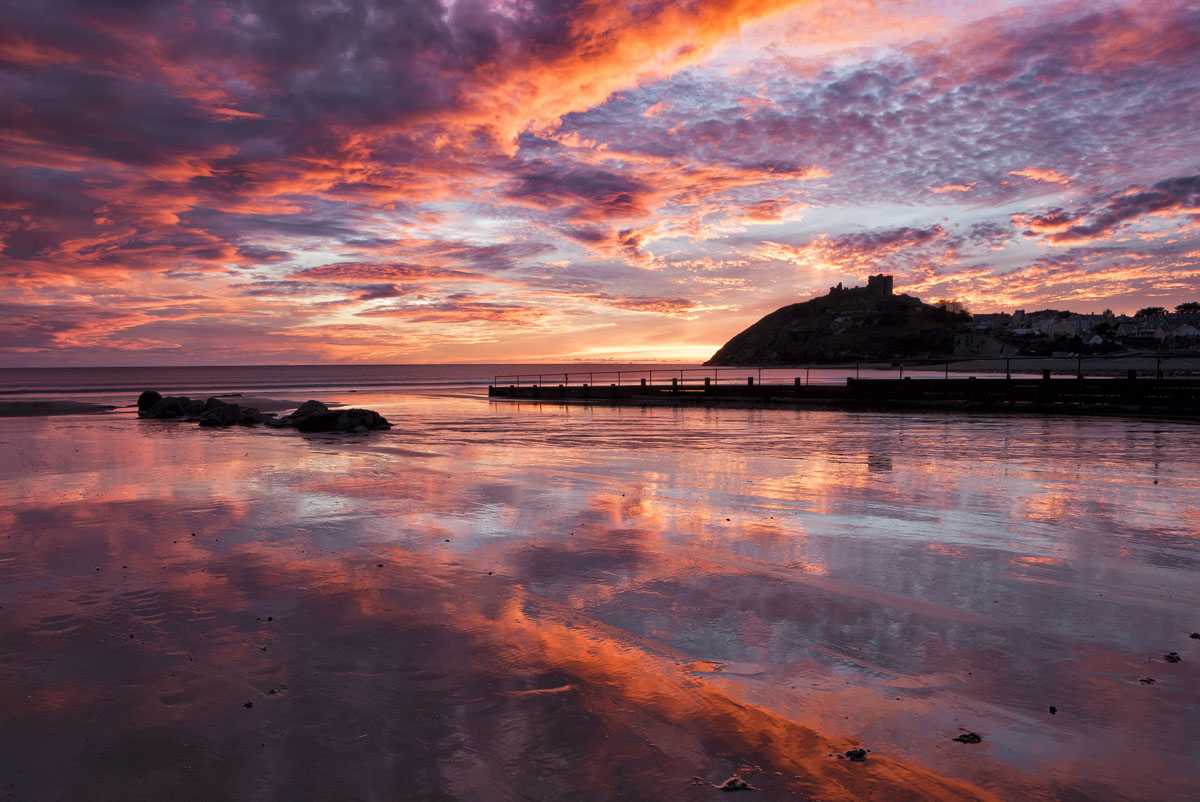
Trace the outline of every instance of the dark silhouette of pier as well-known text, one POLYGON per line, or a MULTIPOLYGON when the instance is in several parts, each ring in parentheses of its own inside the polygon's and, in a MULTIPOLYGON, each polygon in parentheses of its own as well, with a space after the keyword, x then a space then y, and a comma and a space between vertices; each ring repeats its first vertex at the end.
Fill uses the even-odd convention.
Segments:
POLYGON ((696 368, 497 376, 489 389, 490 398, 552 402, 605 404, 806 406, 899 411, 919 409, 1072 413, 1169 415, 1173 417, 1200 417, 1200 377, 1171 375, 1163 357, 1141 358, 1142 369, 1114 370, 1118 361, 1110 357, 1098 363, 1108 375, 1088 375, 1083 358, 1043 360, 1057 368, 1041 368, 1040 375, 1029 367, 1039 362, 1032 358, 946 362, 855 363, 834 368, 823 366, 752 368, 696 368), (952 364, 956 372, 970 369, 975 375, 950 377, 952 364))

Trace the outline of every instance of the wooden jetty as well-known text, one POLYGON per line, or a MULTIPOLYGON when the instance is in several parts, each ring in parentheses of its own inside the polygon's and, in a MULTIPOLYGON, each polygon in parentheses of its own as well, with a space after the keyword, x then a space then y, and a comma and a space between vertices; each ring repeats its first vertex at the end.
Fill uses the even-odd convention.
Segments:
POLYGON ((1163 415, 1200 418, 1200 378, 1137 377, 1131 370, 1125 377, 1053 377, 1046 371, 1041 378, 1015 378, 1003 375, 956 378, 846 378, 844 384, 809 384, 800 376, 787 383, 757 381, 750 375, 740 383, 715 381, 709 377, 689 382, 673 376, 667 381, 642 378, 635 381, 600 383, 567 380, 529 381, 529 377, 505 384, 498 381, 489 387, 490 398, 558 403, 726 406, 788 406, 900 411, 927 409, 1133 415, 1163 415))

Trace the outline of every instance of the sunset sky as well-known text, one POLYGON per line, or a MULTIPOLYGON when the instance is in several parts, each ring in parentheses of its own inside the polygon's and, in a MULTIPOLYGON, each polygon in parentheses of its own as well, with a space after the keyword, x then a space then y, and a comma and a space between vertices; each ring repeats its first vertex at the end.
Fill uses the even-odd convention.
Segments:
POLYGON ((157 2, 126 0, 0 0, 0 366, 650 359, 701 360, 764 313, 882 271, 896 276, 896 288, 927 300, 958 299, 977 312, 1054 308, 1123 312, 1200 300, 1200 4, 1192 0, 1097 1, 723 0, 492 0, 157 2))

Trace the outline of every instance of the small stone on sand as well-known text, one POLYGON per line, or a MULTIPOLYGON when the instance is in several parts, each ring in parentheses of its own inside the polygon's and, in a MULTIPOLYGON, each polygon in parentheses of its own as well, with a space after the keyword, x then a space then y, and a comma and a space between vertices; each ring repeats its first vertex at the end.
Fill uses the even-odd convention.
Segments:
POLYGON ((966 744, 973 744, 980 743, 982 740, 981 736, 973 732, 968 731, 952 739, 954 741, 966 744))

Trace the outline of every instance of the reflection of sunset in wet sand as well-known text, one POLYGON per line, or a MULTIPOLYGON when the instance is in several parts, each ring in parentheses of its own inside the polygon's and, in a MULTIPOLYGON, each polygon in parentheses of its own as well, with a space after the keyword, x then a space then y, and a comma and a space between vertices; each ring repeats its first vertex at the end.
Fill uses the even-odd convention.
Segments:
POLYGON ((755 799, 892 800, 1191 799, 1199 782, 1196 727, 1200 567, 1194 427, 1160 422, 932 417, 896 418, 795 411, 493 407, 477 400, 374 398, 397 427, 382 437, 340 439, 248 430, 212 432, 120 417, 0 420, 8 459, 0 468, 0 742, 7 757, 3 799, 713 799, 716 785, 736 774, 757 788, 755 799))

